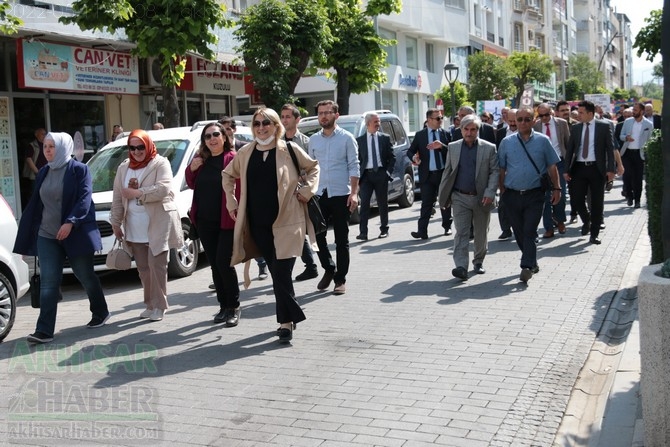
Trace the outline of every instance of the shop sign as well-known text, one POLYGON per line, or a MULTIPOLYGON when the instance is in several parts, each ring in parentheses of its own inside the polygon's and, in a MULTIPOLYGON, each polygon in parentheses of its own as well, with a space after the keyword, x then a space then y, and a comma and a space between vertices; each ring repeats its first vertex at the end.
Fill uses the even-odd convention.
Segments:
POLYGON ((401 74, 399 74, 399 87, 406 87, 420 89, 422 81, 420 75, 414 77, 410 75, 404 76, 401 74))
POLYGON ((138 59, 126 53, 91 48, 70 46, 44 42, 29 42, 25 40, 19 39, 17 45, 19 84, 20 88, 32 88, 113 94, 139 94, 138 59))
POLYGON ((222 95, 240 96, 245 94, 243 66, 224 62, 211 62, 201 58, 193 58, 193 71, 194 91, 198 93, 222 95))

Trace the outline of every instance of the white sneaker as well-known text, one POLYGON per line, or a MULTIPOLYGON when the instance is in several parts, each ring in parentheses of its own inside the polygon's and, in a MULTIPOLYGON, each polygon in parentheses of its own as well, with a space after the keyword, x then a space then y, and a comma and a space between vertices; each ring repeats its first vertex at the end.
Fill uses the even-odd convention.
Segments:
POLYGON ((142 319, 145 319, 150 318, 154 310, 152 309, 147 308, 142 312, 141 313, 139 317, 142 319))
POLYGON ((161 321, 163 318, 165 311, 166 310, 160 309, 154 309, 151 314, 152 315, 148 318, 152 321, 161 321))

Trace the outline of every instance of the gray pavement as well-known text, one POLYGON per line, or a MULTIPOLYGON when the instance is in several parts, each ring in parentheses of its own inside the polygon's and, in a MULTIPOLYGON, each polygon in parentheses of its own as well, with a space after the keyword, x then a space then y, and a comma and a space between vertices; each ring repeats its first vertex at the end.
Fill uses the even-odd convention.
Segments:
MULTIPOLYGON (((90 313, 83 292, 73 280, 66 283, 53 344, 31 348, 24 340, 33 330, 38 311, 22 298, 14 328, 0 348, 4 424, 0 424, 3 443, 46 445, 121 445, 306 446, 462 446, 641 445, 638 398, 639 364, 635 367, 636 270, 646 263, 646 211, 623 206, 619 183, 605 198, 607 227, 601 234, 603 245, 593 246, 579 232, 580 224, 569 225, 567 234, 539 242, 540 272, 525 285, 518 280, 520 255, 514 241, 498 241, 499 228, 496 214, 492 215, 486 273, 462 282, 452 277, 451 237, 441 236, 438 218, 431 220, 428 241, 414 241, 408 234, 416 229, 419 205, 403 210, 392 207, 389 238, 354 243, 358 228, 350 227, 352 260, 345 296, 316 292, 317 279, 295 285, 308 319, 297 326, 291 346, 278 345, 271 280, 255 281, 242 295, 242 319, 239 327, 227 328, 211 323, 218 305, 207 288, 211 275, 205 263, 193 276, 168 283, 171 308, 163 322, 139 321, 142 293, 134 273, 116 273, 102 277, 113 318, 103 329, 85 329, 90 313), (599 398, 580 414, 586 403, 579 390, 593 394, 590 384, 600 389, 599 398), (583 382, 591 369, 608 380, 583 382), (593 352, 616 353, 607 364, 593 352), (608 438, 627 443, 603 444, 608 438)), ((372 238, 379 219, 370 221, 372 238)), ((303 270, 298 259, 295 274, 303 270)))

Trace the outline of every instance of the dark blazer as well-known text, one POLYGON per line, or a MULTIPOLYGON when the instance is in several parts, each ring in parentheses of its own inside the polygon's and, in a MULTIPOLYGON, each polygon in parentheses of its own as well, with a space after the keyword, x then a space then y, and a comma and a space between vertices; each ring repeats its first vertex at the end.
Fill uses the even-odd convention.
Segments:
POLYGON ((498 149, 502 140, 508 136, 508 133, 509 127, 504 127, 506 128, 500 129, 496 132, 496 142, 495 140, 496 149, 498 149))
POLYGON ((622 141, 620 140, 620 136, 624 121, 623 118, 622 120, 618 122, 615 126, 614 137, 614 141, 615 149, 620 149, 622 145, 622 141))
MULTIPOLYGON (((74 257, 92 253, 102 250, 101 236, 95 218, 95 206, 92 200, 92 178, 86 165, 72 159, 67 163, 63 181, 63 189, 61 213, 61 224, 68 222, 73 223, 73 227, 69 236, 61 242, 68 257, 74 257)), ((42 217, 43 205, 39 192, 43 182, 50 168, 47 164, 37 174, 34 192, 21 218, 13 251, 20 254, 32 256, 37 255, 37 239, 42 217)))
MULTIPOLYGON (((487 141, 495 145, 496 143, 496 135, 494 127, 491 125, 486 123, 482 123, 478 135, 479 139, 487 141)), ((454 128, 453 141, 456 141, 462 139, 462 133, 460 127, 455 129, 454 128)))
MULTIPOLYGON (((615 172, 613 149, 613 135, 612 126, 607 122, 595 120, 595 136, 594 145, 597 167, 603 176, 606 176, 607 172, 615 172)), ((567 172, 571 173, 578 155, 582 149, 581 139, 584 123, 577 123, 571 129, 571 133, 565 159, 567 172)), ((593 139, 593 132, 591 136, 593 139)))
MULTIPOLYGON (((412 161, 414 155, 418 153, 421 162, 418 166, 419 183, 423 183, 427 180, 429 173, 429 162, 431 150, 427 149, 429 142, 428 131, 433 130, 427 127, 415 133, 415 137, 410 147, 407 151, 408 158, 412 161)), ((437 130, 439 140, 442 142, 442 148, 440 151, 442 158, 443 166, 446 164, 446 156, 450 140, 446 131, 440 127, 437 130)))
MULTIPOLYGON (((390 182, 394 179, 392 175, 396 159, 391 141, 390 136, 381 132, 377 132, 377 139, 379 146, 379 152, 381 159, 379 162, 386 171, 390 182)), ((358 148, 358 154, 361 172, 360 181, 363 181, 366 175, 365 168, 368 162, 368 151, 369 133, 366 131, 365 133, 357 138, 358 148)))
MULTIPOLYGON (((570 127, 566 121, 562 119, 557 117, 553 117, 555 124, 559 146, 561 150, 561 156, 565 158, 567 145, 569 144, 570 131, 570 127)), ((542 122, 539 119, 533 126, 534 131, 540 133, 545 134, 546 129, 542 122)))

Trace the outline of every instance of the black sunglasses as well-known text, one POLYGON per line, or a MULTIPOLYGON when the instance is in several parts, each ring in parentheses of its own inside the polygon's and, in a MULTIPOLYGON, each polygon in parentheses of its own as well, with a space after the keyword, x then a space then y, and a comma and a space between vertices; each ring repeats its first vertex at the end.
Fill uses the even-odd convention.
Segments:
POLYGON ((544 114, 538 114, 538 117, 542 118, 547 117, 552 115, 550 113, 546 113, 544 114))
POLYGON ((524 117, 526 118, 521 117, 517 117, 516 120, 519 123, 524 122, 528 123, 534 120, 530 117, 524 117))
POLYGON ((221 132, 217 131, 207 134, 204 135, 204 140, 207 141, 211 139, 212 137, 217 138, 221 136, 222 134, 221 132))
POLYGON ((144 151, 146 148, 146 146, 142 144, 143 145, 139 145, 135 146, 129 145, 127 146, 129 151, 144 151))
POLYGON ((266 119, 261 122, 262 121, 254 121, 253 123, 253 127, 260 127, 261 125, 265 127, 265 126, 269 126, 274 123, 268 119, 266 119))
POLYGON ((431 119, 438 120, 438 121, 442 121, 444 118, 441 116, 437 116, 439 117, 431 117, 431 119))

